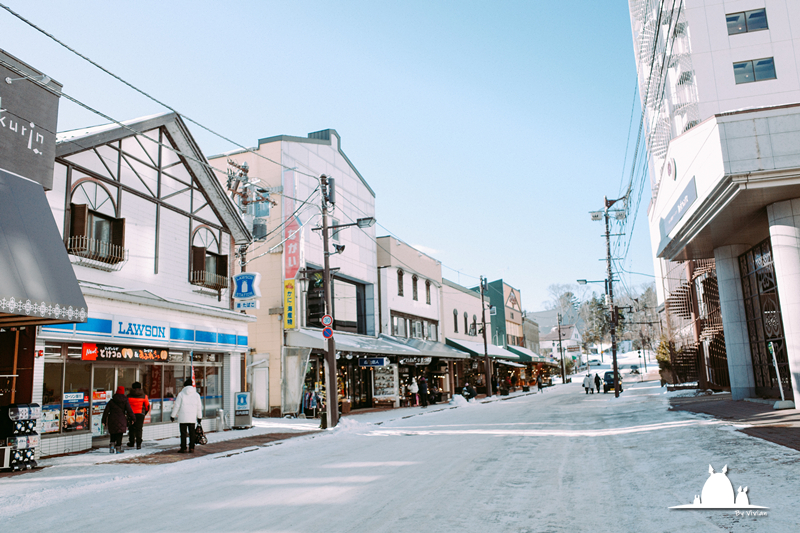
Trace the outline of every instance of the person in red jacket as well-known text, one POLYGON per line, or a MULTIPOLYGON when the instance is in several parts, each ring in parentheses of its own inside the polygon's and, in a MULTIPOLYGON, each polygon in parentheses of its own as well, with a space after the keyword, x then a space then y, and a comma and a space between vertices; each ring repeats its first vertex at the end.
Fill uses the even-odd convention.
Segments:
POLYGON ((141 449, 142 441, 142 435, 144 420, 146 415, 150 409, 149 400, 146 394, 144 393, 140 382, 133 382, 131 390, 128 396, 128 400, 135 417, 135 421, 129 431, 128 447, 133 447, 135 442, 136 449, 141 449))

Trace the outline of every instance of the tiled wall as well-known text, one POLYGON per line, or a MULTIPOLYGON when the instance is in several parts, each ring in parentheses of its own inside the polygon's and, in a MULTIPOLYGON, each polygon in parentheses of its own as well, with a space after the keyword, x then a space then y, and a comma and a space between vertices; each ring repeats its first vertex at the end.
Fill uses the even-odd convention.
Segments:
MULTIPOLYGON (((36 450, 36 459, 50 456, 87 450, 92 448, 92 436, 89 432, 80 434, 46 437, 41 438, 40 445, 36 450)), ((147 425, 143 428, 143 440, 148 441, 180 436, 179 425, 175 423, 147 425)), ((205 432, 212 432, 217 430, 217 419, 204 419, 202 423, 205 432)))

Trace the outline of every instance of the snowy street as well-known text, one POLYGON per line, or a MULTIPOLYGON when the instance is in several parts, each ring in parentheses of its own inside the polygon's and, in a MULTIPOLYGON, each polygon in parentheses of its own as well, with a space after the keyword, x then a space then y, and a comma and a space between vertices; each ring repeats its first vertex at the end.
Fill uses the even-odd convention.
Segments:
MULTIPOLYGON (((618 400, 612 394, 586 395, 578 383, 551 387, 545 393, 520 396, 503 401, 411 408, 346 417, 336 430, 298 437, 235 455, 222 454, 162 465, 97 463, 100 452, 59 460, 38 472, 0 479, 0 518, 4 531, 23 530, 91 531, 118 530, 193 532, 371 532, 424 531, 437 532, 616 531, 798 531, 800 524, 796 507, 800 452, 742 434, 724 422, 688 413, 668 411, 668 394, 656 382, 630 383, 618 400), (709 463, 719 472, 726 464, 733 487, 748 486, 750 503, 770 508, 767 516, 736 516, 733 510, 668 510, 672 506, 692 503, 708 477, 709 463)), ((284 429, 293 424, 306 431, 311 421, 279 421, 284 429)))

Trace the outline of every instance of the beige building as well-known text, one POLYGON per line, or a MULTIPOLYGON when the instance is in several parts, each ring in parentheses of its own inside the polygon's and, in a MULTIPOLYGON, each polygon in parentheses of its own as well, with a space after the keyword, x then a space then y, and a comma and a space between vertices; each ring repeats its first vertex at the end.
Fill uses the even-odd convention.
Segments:
MULTIPOLYGON (((320 273, 303 276, 303 268, 320 269, 323 265, 322 236, 311 228, 321 224, 321 196, 318 188, 320 175, 324 174, 335 179, 336 202, 329 221, 331 225, 352 223, 363 217, 374 217, 375 193, 341 149, 339 134, 334 130, 324 130, 301 137, 283 135, 261 139, 253 152, 239 151, 208 158, 216 168, 225 168, 227 159, 249 166, 249 178, 259 180, 256 185, 269 191, 273 204, 268 213, 261 212, 258 221, 266 224, 266 237, 247 251, 245 271, 261 273, 261 308, 247 311, 259 319, 249 327, 249 350, 246 361, 246 382, 252 392, 255 412, 274 415, 298 412, 303 392, 322 392, 323 370, 322 356, 324 348, 320 318, 327 312, 334 314, 337 349, 341 351, 342 365, 354 357, 346 349, 358 344, 358 338, 376 339, 378 325, 376 312, 377 258, 374 228, 351 227, 335 232, 331 243, 346 247, 344 252, 330 256, 331 269, 337 269, 332 280, 333 310, 325 310, 320 273), (285 281, 295 281, 294 321, 288 324, 285 281), (302 277, 312 278, 304 283, 302 277)), ((345 385, 341 394, 361 395, 365 388, 345 385)), ((227 176, 218 176, 224 184, 227 176)))

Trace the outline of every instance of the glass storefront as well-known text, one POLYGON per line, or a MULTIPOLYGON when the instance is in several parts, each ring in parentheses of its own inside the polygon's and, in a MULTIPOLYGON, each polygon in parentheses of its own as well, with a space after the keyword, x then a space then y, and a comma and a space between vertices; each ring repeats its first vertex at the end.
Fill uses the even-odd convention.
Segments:
POLYGON ((101 422, 105 406, 119 386, 123 386, 129 394, 133 382, 139 381, 149 398, 151 409, 144 424, 168 422, 175 397, 183 387, 184 381, 192 376, 192 368, 197 390, 203 400, 204 417, 214 417, 217 410, 222 408, 223 383, 223 354, 195 352, 192 359, 189 352, 170 351, 166 362, 133 362, 81 361, 81 344, 68 344, 46 343, 44 363, 42 434, 52 434, 91 430, 94 437, 106 434, 101 422))

